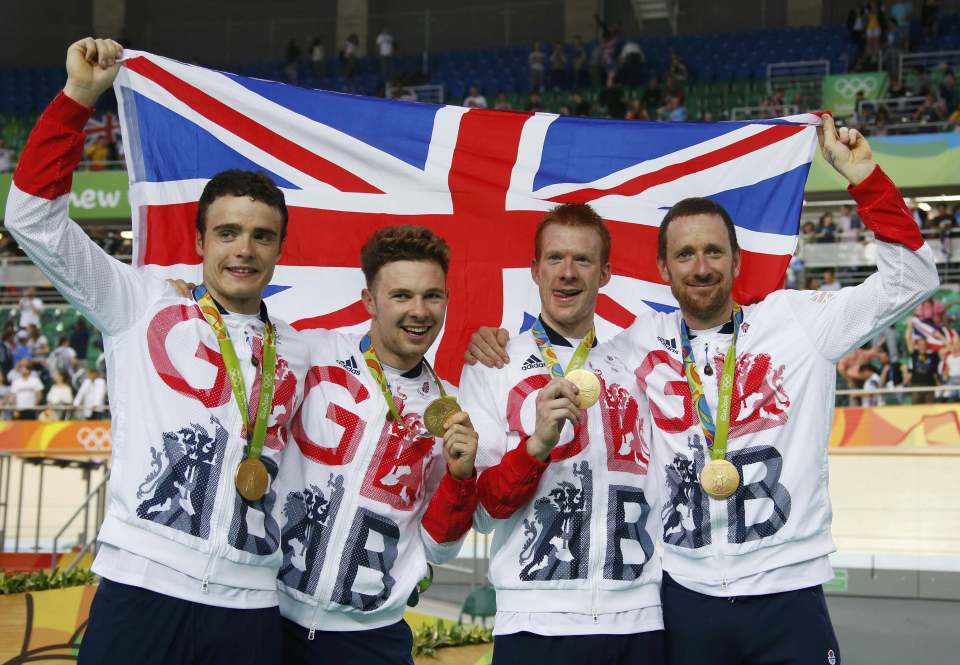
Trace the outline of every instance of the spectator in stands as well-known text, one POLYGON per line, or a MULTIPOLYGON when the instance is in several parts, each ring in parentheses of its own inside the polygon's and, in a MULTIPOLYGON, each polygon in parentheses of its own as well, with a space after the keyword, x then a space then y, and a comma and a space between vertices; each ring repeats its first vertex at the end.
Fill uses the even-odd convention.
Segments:
POLYGON ((940 13, 939 0, 924 0, 921 11, 921 21, 923 28, 926 37, 931 38, 937 36, 939 31, 939 23, 940 13))
POLYGON ((618 52, 619 48, 618 40, 619 38, 619 32, 617 28, 608 30, 600 47, 601 55, 601 64, 605 75, 605 79, 607 87, 612 86, 616 77, 619 64, 618 52))
POLYGON ((14 404, 16 411, 13 417, 23 420, 35 420, 37 414, 35 408, 42 400, 43 385, 39 377, 31 368, 29 360, 24 358, 18 361, 13 377, 10 383, 10 389, 14 397, 14 404))
POLYGON ((533 92, 543 92, 546 57, 542 50, 539 42, 534 42, 532 50, 528 57, 528 61, 530 90, 533 92))
POLYGON ((840 236, 843 239, 858 239, 862 230, 862 221, 852 206, 848 204, 844 204, 841 208, 836 220, 836 226, 840 236))
POLYGON ((629 109, 624 117, 629 120, 650 120, 650 119, 640 99, 632 99, 630 102, 629 109))
POLYGON ((499 92, 495 101, 494 109, 499 110, 512 110, 512 106, 510 102, 505 93, 499 92))
MULTIPOLYGON (((941 351, 943 359, 941 367, 941 385, 960 386, 960 337, 953 336, 941 351)), ((960 391, 956 390, 944 392, 943 395, 946 401, 956 401, 960 400, 960 391)))
POLYGON ((821 283, 818 289, 820 291, 838 291, 842 288, 841 284, 837 281, 834 269, 827 268, 823 272, 821 283))
POLYGON ((43 302, 36 294, 36 289, 33 287, 26 287, 18 304, 19 314, 19 329, 25 329, 31 324, 38 325, 40 322, 40 314, 43 308, 43 302))
POLYGON ((8 381, 5 373, 0 374, 0 420, 9 420, 12 415, 11 409, 14 404, 14 398, 8 381))
POLYGON ((344 89, 348 92, 355 92, 354 78, 355 74, 356 52, 359 46, 359 38, 356 33, 352 33, 346 39, 339 54, 344 80, 344 89))
POLYGON ((395 39, 388 27, 385 26, 378 35, 376 39, 381 73, 381 78, 384 84, 390 82, 393 76, 393 63, 395 47, 395 39))
POLYGON ((310 52, 310 62, 313 75, 315 81, 323 77, 324 73, 325 49, 322 41, 320 37, 315 37, 311 43, 310 52))
POLYGON ((481 94, 476 86, 471 86, 469 89, 468 96, 464 99, 463 106, 471 108, 476 108, 487 109, 487 99, 481 94))
POLYGON ((299 73, 299 64, 302 54, 301 48, 295 39, 290 39, 286 48, 285 59, 285 75, 288 82, 294 84, 298 83, 299 73))
POLYGON ((674 49, 670 49, 670 61, 668 67, 668 77, 676 81, 681 88, 686 82, 688 78, 688 69, 686 65, 681 59, 678 53, 674 49))
POLYGON ((27 343, 31 350, 31 356, 34 358, 46 358, 50 352, 49 343, 46 337, 36 324, 31 324, 28 328, 28 339, 27 343))
POLYGON ((954 69, 942 66, 942 71, 939 86, 939 96, 945 111, 944 115, 954 110, 957 106, 957 90, 956 77, 954 69))
POLYGON ((898 70, 901 52, 902 32, 906 31, 894 17, 887 18, 887 31, 885 36, 884 53, 884 68, 888 73, 892 74, 898 70))
POLYGON ((686 94, 682 83, 672 77, 668 76, 665 81, 663 93, 666 98, 671 96, 676 97, 682 106, 685 102, 685 96, 686 94))
POLYGON ((811 221, 806 221, 801 226, 798 241, 798 253, 807 244, 816 242, 816 234, 817 226, 811 221))
POLYGON ((106 395, 107 397, 106 383, 96 368, 88 368, 85 379, 81 385, 74 399, 73 404, 77 409, 77 416, 84 419, 100 419, 105 417, 106 395))
POLYGON ((645 57, 643 50, 637 41, 631 40, 627 40, 621 48, 619 58, 620 77, 624 85, 632 87, 640 84, 642 80, 645 57))
POLYGON ((783 104, 784 106, 784 91, 781 87, 773 90, 771 94, 762 102, 762 109, 771 117, 778 117, 784 115, 783 104))
POLYGON ((70 346, 69 337, 64 335, 59 338, 57 347, 50 352, 47 361, 49 374, 54 375, 59 373, 66 377, 70 375, 72 366, 77 356, 76 351, 70 346))
POLYGON ((946 228, 952 228, 955 224, 955 217, 950 213, 948 205, 944 202, 940 202, 936 204, 936 214, 932 217, 928 223, 929 227, 936 230, 940 230, 946 228))
POLYGON ((54 407, 53 412, 53 420, 65 420, 69 419, 68 415, 73 403, 73 391, 64 374, 60 372, 52 372, 53 384, 47 393, 47 398, 46 403, 48 407, 54 407))
POLYGON ((642 96, 641 99, 647 112, 650 117, 656 117, 658 113, 658 109, 663 105, 663 93, 658 80, 655 76, 650 79, 647 87, 642 96))
POLYGON ((890 14, 895 21, 898 27, 897 31, 899 40, 898 48, 903 51, 909 51, 910 26, 913 10, 913 2, 902 0, 893 4, 890 9, 890 14))
POLYGON ((833 216, 831 212, 825 212, 819 219, 816 234, 816 241, 819 243, 832 243, 837 241, 837 230, 833 216))
POLYGON ((682 105, 680 98, 672 95, 667 97, 667 104, 658 111, 658 117, 662 120, 677 122, 683 122, 687 120, 687 111, 686 107, 682 105))
POLYGON ((7 148, 2 138, 0 138, 0 173, 6 173, 11 171, 13 167, 13 163, 14 155, 13 151, 7 148))
MULTIPOLYGON (((844 381, 847 388, 854 390, 862 389, 866 381, 870 379, 875 372, 870 363, 877 357, 879 352, 864 344, 861 348, 855 349, 841 358, 837 365, 837 373, 844 381)), ((861 397, 857 396, 850 399, 850 405, 859 405, 861 397)))
POLYGON ((861 7, 855 5, 848 11, 847 26, 851 41, 857 46, 858 51, 863 49, 865 44, 864 33, 865 28, 863 11, 861 7))
POLYGON ((574 38, 573 49, 573 58, 572 62, 573 68, 573 85, 574 89, 581 90, 585 88, 589 85, 589 69, 587 51, 581 37, 579 35, 574 38))
POLYGON ((527 102, 524 109, 529 112, 539 112, 545 110, 539 92, 534 91, 529 94, 527 102))
MULTIPOLYGON (((874 356, 870 361, 861 366, 861 373, 866 376, 861 387, 865 390, 879 390, 887 386, 891 365, 888 356, 883 350, 872 349, 874 356)), ((860 398, 860 407, 874 407, 883 406, 885 402, 883 395, 876 393, 865 393, 860 398)))
POLYGON ((607 107, 607 117, 620 119, 624 118, 627 110, 625 99, 625 93, 616 76, 609 78, 608 84, 604 90, 601 97, 601 103, 607 107))
POLYGON ((882 33, 882 29, 877 2, 868 2, 865 21, 866 48, 868 55, 872 58, 878 54, 880 47, 882 33))
POLYGON ((559 42, 554 44, 550 57, 550 85, 555 91, 568 88, 567 75, 567 60, 563 44, 559 42))
MULTIPOLYGON (((930 387, 939 385, 939 370, 940 360, 938 354, 928 350, 927 341, 924 337, 918 337, 914 343, 914 348, 907 358, 904 369, 905 385, 916 387, 930 387)), ((929 404, 935 401, 934 391, 924 391, 912 394, 914 404, 929 404)))
POLYGON ((105 170, 110 157, 110 148, 108 139, 106 135, 100 135, 84 149, 84 158, 88 163, 89 170, 94 171, 105 170))
POLYGON ((0 372, 5 378, 9 372, 11 372, 15 364, 14 358, 15 336, 15 331, 11 328, 4 330, 0 342, 0 372))
POLYGON ((714 117, 711 111, 706 110, 701 113, 700 122, 714 122, 714 117))
POLYGON ((77 360, 84 361, 87 357, 90 335, 89 329, 83 318, 77 318, 70 334, 70 346, 76 353, 77 360))
POLYGON ((806 280, 805 286, 805 290, 809 290, 814 291, 819 290, 820 285, 820 281, 817 277, 809 276, 806 280))
POLYGON ((13 360, 15 365, 19 363, 22 360, 30 360, 32 357, 32 352, 28 343, 29 341, 29 336, 27 331, 21 329, 16 333, 15 342, 13 349, 13 360))
POLYGON ((881 107, 876 116, 873 126, 870 128, 869 133, 872 136, 883 136, 888 134, 888 114, 886 108, 881 107))
POLYGON ((590 102, 585 99, 581 93, 576 92, 571 96, 571 101, 573 105, 572 112, 574 116, 589 117, 592 111, 590 102))

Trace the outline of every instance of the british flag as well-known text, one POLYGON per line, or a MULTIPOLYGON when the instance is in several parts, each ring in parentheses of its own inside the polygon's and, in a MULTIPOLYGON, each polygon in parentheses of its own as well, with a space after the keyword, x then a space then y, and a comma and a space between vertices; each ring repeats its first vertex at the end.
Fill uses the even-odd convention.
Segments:
POLYGON ((161 273, 197 281, 199 260, 193 249, 195 204, 208 178, 226 168, 259 169, 269 174, 284 191, 290 211, 288 237, 266 300, 271 312, 301 329, 318 327, 365 330, 367 317, 358 297, 364 284, 359 265, 359 248, 375 228, 404 222, 427 226, 447 239, 453 256, 447 282, 451 293, 444 330, 431 355, 439 374, 456 382, 470 333, 481 325, 501 325, 514 332, 522 330, 539 311, 539 298, 530 278, 534 229, 546 210, 560 202, 588 202, 607 220, 613 237, 612 266, 614 276, 598 300, 598 335, 603 339, 629 324, 641 308, 671 309, 676 304, 656 269, 656 233, 664 211, 687 196, 708 196, 724 205, 736 221, 743 268, 734 293, 741 302, 751 302, 782 286, 784 272, 795 247, 804 185, 816 143, 815 114, 760 122, 654 123, 561 117, 552 114, 495 111, 384 100, 302 88, 198 67, 142 52, 128 52, 116 82, 131 188, 135 261, 161 273))

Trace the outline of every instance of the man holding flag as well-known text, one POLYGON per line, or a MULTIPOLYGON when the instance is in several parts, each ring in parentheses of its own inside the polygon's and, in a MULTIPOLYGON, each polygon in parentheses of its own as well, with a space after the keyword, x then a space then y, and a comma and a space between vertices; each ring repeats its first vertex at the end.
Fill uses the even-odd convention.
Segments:
MULTIPOLYGON (((681 308, 673 313, 642 313, 631 327, 601 350, 627 363, 648 398, 653 422, 652 462, 659 494, 664 550, 663 608, 669 659, 675 665, 840 662, 839 650, 820 585, 833 577, 828 556, 835 548, 830 534, 831 512, 827 484, 827 442, 832 422, 836 361, 905 313, 939 285, 935 263, 897 189, 873 161, 869 144, 857 130, 835 127, 832 117, 824 114, 819 141, 824 158, 848 180, 862 220, 877 235, 879 271, 859 285, 831 293, 777 290, 756 304, 740 306, 733 298, 733 281, 740 271, 741 257, 733 221, 721 205, 704 198, 685 199, 671 207, 660 226, 657 264, 681 308)), ((502 360, 502 334, 487 328, 476 336, 470 352, 491 364, 502 360)))
POLYGON ((188 297, 180 296, 163 280, 108 256, 67 215, 72 175, 81 157, 84 126, 98 98, 113 82, 123 47, 111 40, 86 38, 68 47, 66 86, 40 117, 24 149, 7 202, 5 222, 14 238, 69 302, 104 333, 113 421, 110 498, 93 569, 101 578, 80 649, 79 663, 164 663, 280 664, 281 629, 275 576, 281 561, 279 521, 282 504, 275 489, 291 418, 301 402, 309 358, 308 349, 294 329, 269 315, 261 297, 273 273, 286 231, 287 211, 283 194, 264 174, 229 170, 208 180, 197 205, 195 247, 203 262, 203 283, 188 297))

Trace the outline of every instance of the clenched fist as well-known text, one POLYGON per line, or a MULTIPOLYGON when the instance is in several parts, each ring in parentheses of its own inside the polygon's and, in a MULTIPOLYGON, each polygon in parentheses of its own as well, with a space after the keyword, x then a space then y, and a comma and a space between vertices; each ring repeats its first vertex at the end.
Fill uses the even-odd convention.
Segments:
POLYGON ((123 51, 122 45, 111 39, 96 39, 88 37, 75 42, 68 48, 66 61, 67 81, 63 91, 67 96, 88 107, 94 106, 99 96, 111 86, 117 74, 119 67, 117 61, 123 51))

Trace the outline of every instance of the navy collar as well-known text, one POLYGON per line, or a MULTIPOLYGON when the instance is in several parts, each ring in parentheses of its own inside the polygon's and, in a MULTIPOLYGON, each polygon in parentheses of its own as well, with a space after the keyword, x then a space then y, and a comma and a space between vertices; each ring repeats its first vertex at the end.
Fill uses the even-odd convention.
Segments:
MULTIPOLYGON (((543 327, 546 334, 552 345, 572 348, 573 346, 568 339, 555 330, 545 322, 542 316, 539 316, 538 318, 543 327)), ((597 346, 597 339, 595 337, 591 346, 592 349, 597 346)))
POLYGON ((415 379, 419 377, 422 373, 425 360, 422 358, 420 362, 415 365, 414 367, 407 371, 402 373, 400 376, 407 379, 415 379))
MULTIPOLYGON (((732 335, 734 331, 734 324, 733 320, 728 320, 717 332, 717 334, 721 334, 732 335)), ((690 332, 690 339, 695 339, 696 336, 691 329, 690 332)))

